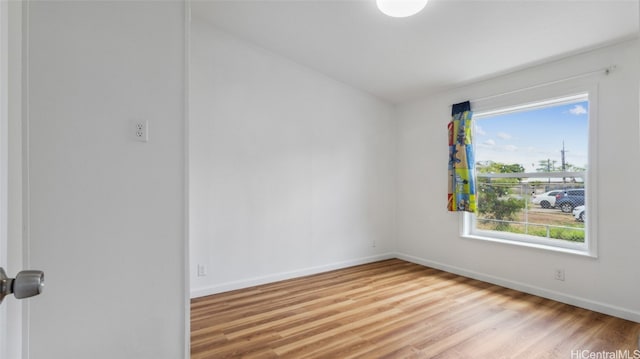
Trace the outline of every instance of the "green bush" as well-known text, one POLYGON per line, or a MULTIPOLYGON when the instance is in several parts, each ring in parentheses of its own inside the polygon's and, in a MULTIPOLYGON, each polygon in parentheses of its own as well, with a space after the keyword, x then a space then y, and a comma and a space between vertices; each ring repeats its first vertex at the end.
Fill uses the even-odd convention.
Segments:
MULTIPOLYGON (((525 208, 525 200, 509 197, 509 190, 504 188, 497 187, 493 185, 483 186, 479 194, 478 207, 478 211, 482 216, 482 218, 511 221, 515 220, 518 213, 525 208)), ((497 222, 496 226, 496 230, 505 230, 509 227, 509 223, 497 222)))

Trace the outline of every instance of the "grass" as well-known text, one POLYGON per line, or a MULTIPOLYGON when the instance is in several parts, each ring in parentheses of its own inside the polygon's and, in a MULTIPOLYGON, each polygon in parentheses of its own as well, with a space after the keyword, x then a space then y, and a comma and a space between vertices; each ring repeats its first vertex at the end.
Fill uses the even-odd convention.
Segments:
POLYGON ((585 241, 585 236, 584 223, 580 222, 576 222, 573 216, 557 211, 551 210, 541 215, 530 212, 528 214, 529 221, 524 221, 525 215, 521 212, 515 221, 520 222, 527 222, 526 226, 522 223, 497 223, 479 218, 477 226, 482 229, 521 234, 526 234, 539 237, 563 240, 582 243, 585 241))

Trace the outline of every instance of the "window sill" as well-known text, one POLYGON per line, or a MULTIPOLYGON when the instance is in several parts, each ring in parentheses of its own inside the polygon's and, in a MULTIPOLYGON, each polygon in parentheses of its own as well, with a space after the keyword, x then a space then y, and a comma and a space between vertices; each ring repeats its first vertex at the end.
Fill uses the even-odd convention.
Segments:
POLYGON ((543 244, 523 241, 513 240, 491 237, 468 234, 464 234, 460 236, 464 239, 480 240, 489 242, 498 243, 515 246, 525 247, 548 251, 575 255, 592 258, 597 258, 597 253, 594 251, 587 248, 585 249, 579 248, 567 248, 543 244))

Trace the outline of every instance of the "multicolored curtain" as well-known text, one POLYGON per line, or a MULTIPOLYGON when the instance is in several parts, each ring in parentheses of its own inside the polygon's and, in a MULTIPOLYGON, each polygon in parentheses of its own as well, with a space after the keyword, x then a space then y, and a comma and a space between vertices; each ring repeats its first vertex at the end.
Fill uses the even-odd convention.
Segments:
POLYGON ((449 174, 448 211, 460 211, 475 212, 477 207, 477 203, 475 183, 474 156, 472 141, 472 114, 469 101, 452 105, 452 120, 448 125, 449 147, 449 174))

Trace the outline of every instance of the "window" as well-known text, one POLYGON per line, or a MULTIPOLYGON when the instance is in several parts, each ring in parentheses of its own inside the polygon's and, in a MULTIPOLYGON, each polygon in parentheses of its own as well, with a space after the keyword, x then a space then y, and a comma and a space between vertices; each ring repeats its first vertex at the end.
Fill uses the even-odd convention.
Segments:
POLYGON ((595 256, 595 247, 591 222, 595 216, 595 207, 591 199, 594 187, 589 177, 594 165, 589 159, 589 153, 592 148, 589 130, 593 117, 592 109, 595 93, 586 91, 574 95, 478 111, 474 113, 474 135, 478 201, 478 213, 464 215, 462 230, 465 237, 496 241, 586 255, 595 256))

